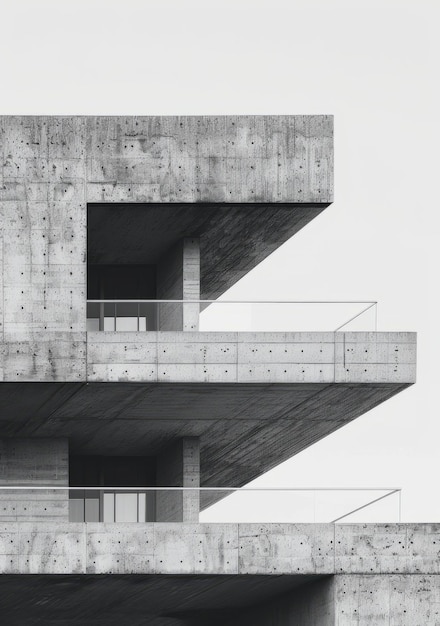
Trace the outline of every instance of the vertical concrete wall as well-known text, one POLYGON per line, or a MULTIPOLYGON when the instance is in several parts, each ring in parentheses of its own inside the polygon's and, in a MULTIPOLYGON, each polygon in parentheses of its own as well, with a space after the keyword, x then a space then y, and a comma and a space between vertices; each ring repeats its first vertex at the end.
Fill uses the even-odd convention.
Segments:
POLYGON ((86 379, 86 205, 93 202, 144 203, 152 202, 193 203, 330 203, 333 197, 333 121, 331 116, 95 117, 22 117, 0 116, 0 248, 4 254, 0 277, 0 339, 4 346, 0 353, 0 378, 9 381, 78 381, 86 379))
MULTIPOLYGON (((163 257, 157 266, 157 299, 162 300, 200 300, 200 246, 198 238, 184 238, 163 257)), ((158 329, 166 331, 184 331, 198 330, 199 305, 190 303, 186 306, 180 303, 174 304, 159 304, 158 311, 158 329)))
POLYGON ((69 481, 68 472, 68 444, 67 439, 0 439, 0 521, 37 521, 41 520, 56 521, 68 521, 68 490, 40 490, 36 491, 1 489, 7 486, 49 486, 57 487, 68 486, 69 481))
POLYGON ((86 131, 84 118, 0 117, 0 175, 2 183, 0 190, 0 235, 3 245, 3 317, 0 321, 2 333, 3 347, 0 358, 4 360, 4 379, 16 381, 27 380, 60 380, 77 381, 83 379, 85 374, 86 260, 86 131))
MULTIPOLYGON (((156 479, 157 486, 174 487, 200 487, 200 443, 198 437, 185 437, 172 445, 157 458, 156 479)), ((188 491, 158 491, 156 495, 156 520, 160 522, 197 522, 199 517, 200 499, 198 489, 188 491)))
POLYGON ((438 626, 440 622, 440 575, 435 575, 340 575, 335 577, 335 626, 438 626))

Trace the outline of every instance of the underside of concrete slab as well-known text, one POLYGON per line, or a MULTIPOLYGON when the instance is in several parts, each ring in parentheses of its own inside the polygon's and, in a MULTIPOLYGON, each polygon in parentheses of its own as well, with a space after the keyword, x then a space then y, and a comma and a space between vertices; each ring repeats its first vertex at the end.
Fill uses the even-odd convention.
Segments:
POLYGON ((2 621, 10 626, 28 626, 36 624, 72 626, 121 626, 125 624, 132 626, 163 626, 225 624, 244 608, 263 602, 268 602, 283 593, 290 592, 299 586, 308 585, 321 577, 305 576, 188 576, 142 575, 126 576, 120 575, 18 576, 9 575, 0 577, 0 610, 2 621))
POLYGON ((0 387, 0 428, 2 437, 68 437, 71 455, 155 456, 181 436, 201 437, 201 486, 240 486, 344 425, 405 388, 407 384, 243 384, 85 383, 2 383, 0 387))
POLYGON ((156 265, 164 254, 184 237, 200 237, 201 275, 201 299, 215 299, 313 219, 327 207, 329 203, 289 204, 205 204, 201 203, 185 204, 112 204, 88 204, 88 265, 102 265, 156 265))

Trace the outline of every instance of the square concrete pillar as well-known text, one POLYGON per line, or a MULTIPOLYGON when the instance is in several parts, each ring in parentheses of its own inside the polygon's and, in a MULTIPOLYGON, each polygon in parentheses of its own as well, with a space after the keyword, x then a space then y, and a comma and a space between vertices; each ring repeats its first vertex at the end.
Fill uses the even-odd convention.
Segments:
POLYGON ((68 440, 64 438, 48 439, 31 439, 1 438, 0 443, 0 521, 68 521, 68 490, 60 489, 55 490, 50 487, 68 487, 69 482, 68 467, 68 440), (47 489, 32 490, 31 487, 47 487, 47 489), (10 489, 17 486, 23 489, 10 489))
MULTIPOLYGON (((184 238, 177 244, 162 258, 157 267, 157 299, 162 300, 200 300, 200 244, 198 238, 184 238)), ((198 330, 199 320, 199 303, 184 304, 180 303, 172 304, 167 303, 158 305, 158 329, 166 331, 193 331, 198 330)))
MULTIPOLYGON (((200 487, 200 445, 198 437, 185 437, 170 446, 157 458, 156 475, 156 483, 158 487, 200 487)), ((163 522, 199 522, 200 498, 198 489, 184 491, 156 491, 156 521, 163 522)))

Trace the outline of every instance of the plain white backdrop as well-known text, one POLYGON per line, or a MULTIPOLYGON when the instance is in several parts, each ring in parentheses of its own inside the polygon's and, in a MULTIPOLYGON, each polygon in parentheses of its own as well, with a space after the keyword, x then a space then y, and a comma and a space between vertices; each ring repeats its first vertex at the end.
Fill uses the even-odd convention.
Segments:
POLYGON ((0 114, 335 114, 335 203, 229 291, 230 299, 302 299, 379 300, 379 329, 418 331, 418 383, 261 478, 256 484, 280 486, 402 486, 402 519, 406 521, 438 521, 440 517, 439 470, 440 420, 438 399, 440 340, 439 256, 439 41, 440 3, 436 0, 91 0, 2 0, 0 7, 0 114))

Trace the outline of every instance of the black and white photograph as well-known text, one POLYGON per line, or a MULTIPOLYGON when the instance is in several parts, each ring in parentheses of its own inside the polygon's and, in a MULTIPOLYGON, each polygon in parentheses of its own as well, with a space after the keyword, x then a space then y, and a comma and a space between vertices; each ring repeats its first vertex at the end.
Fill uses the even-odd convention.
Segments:
POLYGON ((437 399, 440 346, 440 210, 437 189, 440 167, 440 2, 428 0, 0 0, 0 626, 440 626, 440 416, 437 399))

